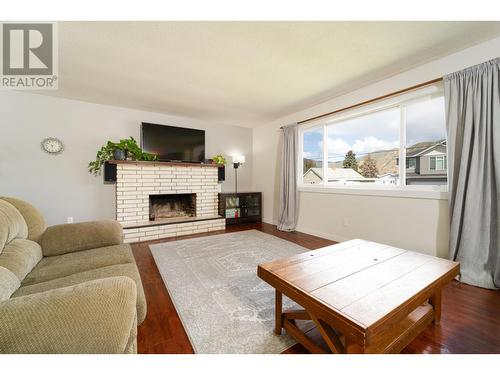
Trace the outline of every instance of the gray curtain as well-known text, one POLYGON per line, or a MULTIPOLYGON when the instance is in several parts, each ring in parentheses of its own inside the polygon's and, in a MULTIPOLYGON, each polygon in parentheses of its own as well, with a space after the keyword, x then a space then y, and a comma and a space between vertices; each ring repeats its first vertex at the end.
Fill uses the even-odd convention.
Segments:
POLYGON ((450 259, 461 262, 461 281, 473 285, 494 289, 500 288, 500 261, 499 250, 500 244, 499 217, 500 207, 499 203, 500 185, 500 57, 487 62, 444 77, 448 140, 449 168, 450 244, 450 259))
POLYGON ((283 143, 281 163, 280 196, 280 207, 279 214, 278 229, 282 231, 292 231, 296 228, 298 217, 298 205, 297 176, 298 144, 298 124, 291 124, 282 128, 283 136, 283 143))

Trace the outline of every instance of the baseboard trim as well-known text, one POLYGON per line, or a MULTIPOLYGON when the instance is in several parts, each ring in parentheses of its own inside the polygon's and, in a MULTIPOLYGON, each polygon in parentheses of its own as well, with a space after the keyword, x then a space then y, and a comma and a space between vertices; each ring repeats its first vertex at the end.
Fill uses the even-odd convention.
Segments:
POLYGON ((299 225, 296 229, 297 231, 312 235, 330 240, 337 242, 343 242, 354 239, 355 238, 350 238, 342 236, 337 234, 324 232, 309 228, 303 227, 299 225))
POLYGON ((263 217, 262 220, 262 222, 273 225, 278 225, 277 220, 272 219, 274 218, 269 218, 263 217))
MULTIPOLYGON (((308 234, 323 238, 337 242, 342 242, 350 240, 355 238, 350 238, 346 237, 336 234, 328 233, 309 228, 305 227, 299 225, 296 229, 297 231, 308 234)), ((273 225, 277 225, 277 220, 271 219, 273 218, 267 218, 265 217, 261 220, 265 223, 273 225)))

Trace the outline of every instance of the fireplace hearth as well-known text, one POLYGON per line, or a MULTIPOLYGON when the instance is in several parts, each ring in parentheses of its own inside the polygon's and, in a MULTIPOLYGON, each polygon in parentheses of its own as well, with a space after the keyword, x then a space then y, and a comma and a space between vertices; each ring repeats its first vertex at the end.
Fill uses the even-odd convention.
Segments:
POLYGON ((163 219, 185 217, 192 217, 196 216, 196 193, 190 194, 165 194, 149 195, 149 220, 152 221, 163 219))

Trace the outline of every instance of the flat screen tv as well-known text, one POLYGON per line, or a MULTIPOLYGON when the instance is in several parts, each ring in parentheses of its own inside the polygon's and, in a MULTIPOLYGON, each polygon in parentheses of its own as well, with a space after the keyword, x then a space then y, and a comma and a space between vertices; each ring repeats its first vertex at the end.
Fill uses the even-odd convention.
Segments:
POLYGON ((178 127, 147 123, 142 123, 141 128, 141 146, 144 151, 150 153, 157 155, 159 161, 173 161, 197 163, 203 162, 205 158, 205 131, 203 130, 178 127))

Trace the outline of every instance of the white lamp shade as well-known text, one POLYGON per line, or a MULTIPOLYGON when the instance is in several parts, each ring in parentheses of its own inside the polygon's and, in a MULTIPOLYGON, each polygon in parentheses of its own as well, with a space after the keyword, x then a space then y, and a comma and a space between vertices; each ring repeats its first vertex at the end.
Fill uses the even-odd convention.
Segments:
POLYGON ((233 155, 233 163, 237 163, 241 164, 245 163, 245 156, 241 155, 233 155))

